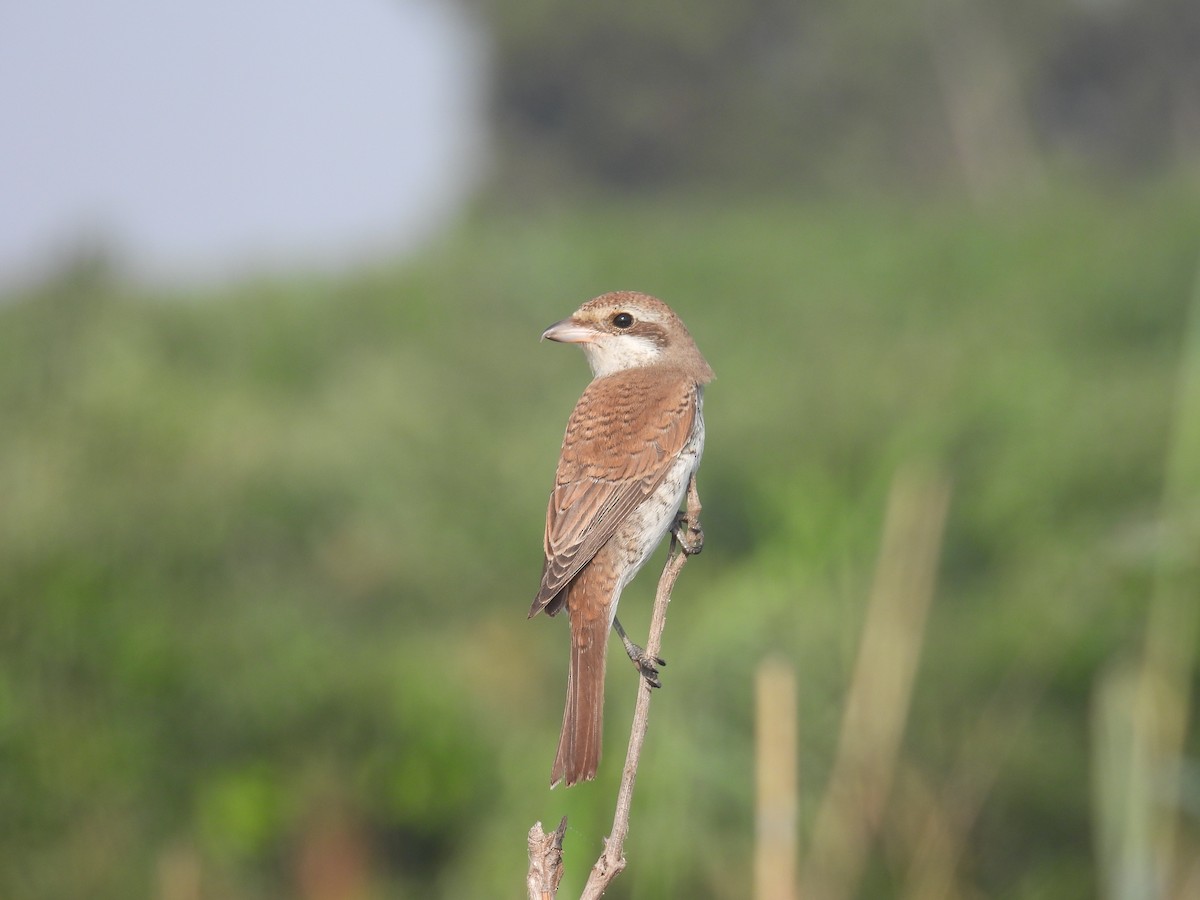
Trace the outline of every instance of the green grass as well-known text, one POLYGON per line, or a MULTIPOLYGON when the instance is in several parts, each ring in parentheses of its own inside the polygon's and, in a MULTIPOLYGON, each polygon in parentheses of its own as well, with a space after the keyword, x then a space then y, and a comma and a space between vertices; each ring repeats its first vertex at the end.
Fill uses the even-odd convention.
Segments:
MULTIPOLYGON (((708 549, 684 571, 667 626, 665 688, 656 697, 618 897, 747 896, 752 834, 752 674, 762 655, 781 650, 799 666, 803 836, 832 759, 842 696, 857 641, 891 474, 913 459, 942 467, 955 483, 941 572, 889 822, 902 831, 914 782, 944 789, 951 773, 997 767, 996 780, 970 833, 960 882, 995 898, 1095 897, 1088 786, 1088 697, 1102 667, 1139 649, 1157 549, 1155 533, 1184 320, 1197 271, 1200 207, 1184 183, 1104 194, 1066 189, 982 213, 950 204, 663 201, 524 215, 479 214, 415 263, 346 276, 243 284, 214 295, 162 296, 80 272, 0 307, 0 886, 5 898, 155 896, 160 861, 175 852, 199 860, 206 897, 295 897, 299 848, 330 818, 352 822, 379 896, 480 897, 520 895, 528 825, 569 813, 568 882, 579 886, 608 829, 634 691, 633 670, 611 666, 605 756, 599 784, 546 792, 566 673, 565 623, 524 617, 539 574, 542 514, 564 421, 588 374, 577 351, 536 342, 541 329, 600 291, 630 287, 661 295, 682 314, 719 376, 707 395, 708 443, 701 479, 708 549), (1012 739, 1003 750, 964 749, 981 721, 1012 739)), ((898 894, 906 860, 882 841, 867 876, 871 897, 898 894)), ((622 619, 644 631, 654 577, 648 570, 626 594, 622 619)))

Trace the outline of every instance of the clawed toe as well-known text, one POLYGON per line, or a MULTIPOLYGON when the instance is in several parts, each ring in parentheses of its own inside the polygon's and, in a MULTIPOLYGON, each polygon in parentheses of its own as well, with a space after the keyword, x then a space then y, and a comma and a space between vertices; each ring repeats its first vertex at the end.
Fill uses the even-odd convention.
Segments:
POLYGON ((631 640, 618 620, 614 617, 613 626, 621 639, 628 657, 648 684, 653 688, 661 687, 661 682, 659 678, 659 669, 666 666, 666 661, 660 657, 648 654, 642 647, 631 640))
POLYGON ((659 676, 659 669, 666 666, 666 661, 659 657, 651 657, 641 648, 634 645, 637 654, 631 655, 631 660, 641 675, 652 688, 658 688, 662 686, 659 676))

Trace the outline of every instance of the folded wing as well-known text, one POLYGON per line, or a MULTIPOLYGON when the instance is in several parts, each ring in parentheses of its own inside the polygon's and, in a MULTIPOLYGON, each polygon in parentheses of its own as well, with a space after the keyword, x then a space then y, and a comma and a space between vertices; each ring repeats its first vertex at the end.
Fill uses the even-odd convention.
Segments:
POLYGON ((694 427, 699 392, 695 382, 679 372, 632 369, 591 382, 569 419, 548 510, 544 544, 545 564, 540 588, 529 615, 545 608, 552 614, 558 610, 552 602, 576 573, 585 566, 638 505, 653 493, 683 449, 694 427))

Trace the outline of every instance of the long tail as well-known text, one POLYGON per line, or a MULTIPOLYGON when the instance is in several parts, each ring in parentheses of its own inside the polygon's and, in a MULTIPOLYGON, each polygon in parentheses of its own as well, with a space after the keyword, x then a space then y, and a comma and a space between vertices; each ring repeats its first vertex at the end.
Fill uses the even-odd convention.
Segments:
POLYGON ((567 786, 595 777, 601 754, 606 653, 609 625, 606 614, 597 616, 581 604, 572 605, 568 597, 571 631, 571 649, 565 709, 560 738, 551 776, 551 787, 562 781, 567 786))

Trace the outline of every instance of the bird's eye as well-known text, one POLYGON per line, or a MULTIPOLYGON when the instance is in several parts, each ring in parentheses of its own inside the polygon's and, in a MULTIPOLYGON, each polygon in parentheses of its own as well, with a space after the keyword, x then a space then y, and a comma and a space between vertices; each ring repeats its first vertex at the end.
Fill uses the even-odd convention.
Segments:
POLYGON ((624 312, 618 312, 611 320, 614 326, 621 329, 626 329, 632 326, 634 320, 631 314, 624 312))

